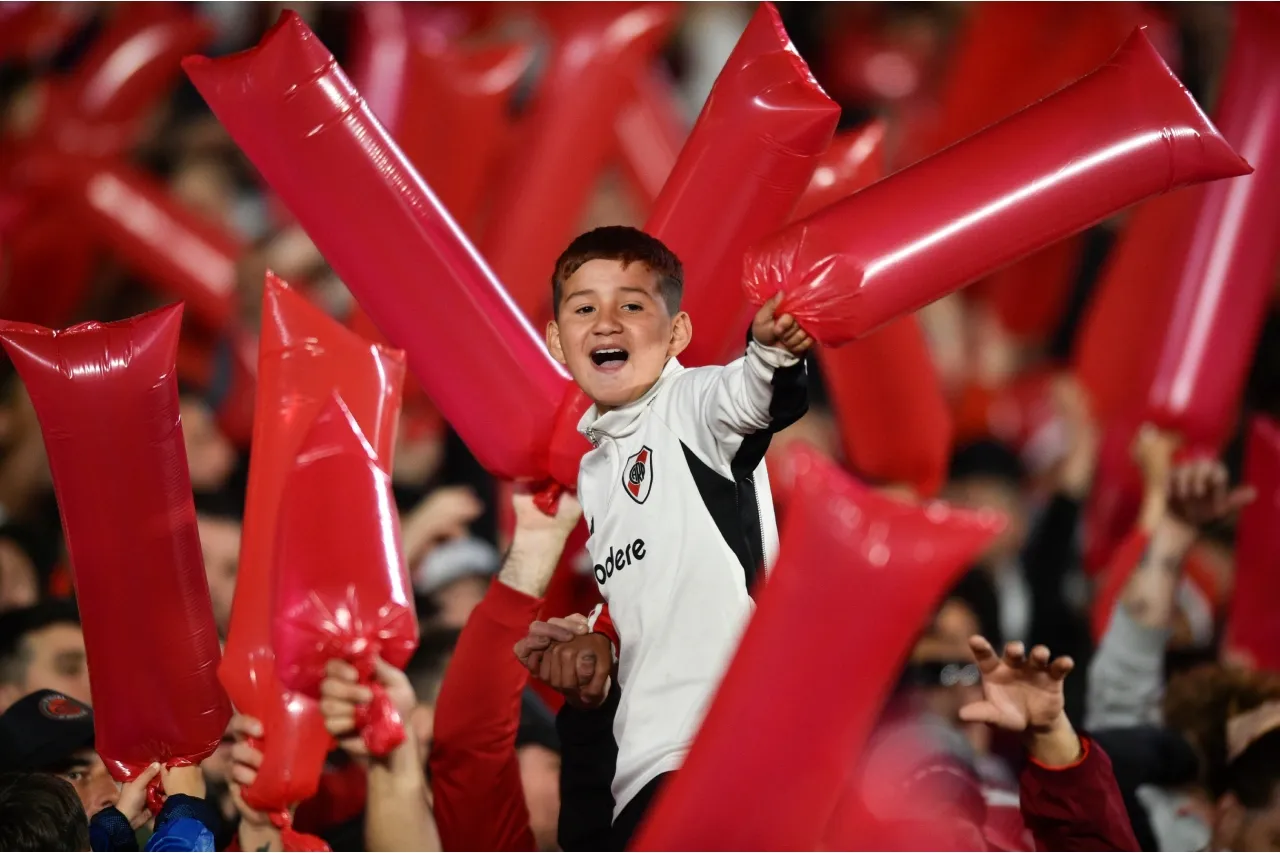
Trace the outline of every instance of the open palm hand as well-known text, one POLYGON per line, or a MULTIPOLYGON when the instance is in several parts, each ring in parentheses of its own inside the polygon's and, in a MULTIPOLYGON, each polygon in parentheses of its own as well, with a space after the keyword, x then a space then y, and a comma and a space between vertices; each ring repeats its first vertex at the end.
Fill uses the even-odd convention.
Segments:
POLYGON ((1042 645, 1034 647, 1028 657, 1021 642, 1006 643, 1003 656, 998 656, 989 642, 981 636, 972 636, 969 642, 982 677, 983 699, 964 706, 959 713, 961 719, 967 722, 982 722, 1013 732, 1046 730, 1062 717, 1064 706, 1063 681, 1075 664, 1070 657, 1051 658, 1049 649, 1042 645))

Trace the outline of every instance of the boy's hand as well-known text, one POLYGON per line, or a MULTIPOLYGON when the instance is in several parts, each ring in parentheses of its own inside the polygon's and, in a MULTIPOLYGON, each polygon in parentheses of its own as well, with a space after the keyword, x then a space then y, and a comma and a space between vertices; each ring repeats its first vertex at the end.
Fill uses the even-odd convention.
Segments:
POLYGON ((790 314, 785 314, 780 317, 774 317, 775 310, 785 294, 780 291, 761 307, 754 318, 752 326, 752 335, 755 341, 766 347, 781 347, 796 356, 801 356, 813 346, 813 340, 790 314))
POLYGON ((147 789, 149 784, 160 771, 160 764, 152 763, 135 779, 122 785, 120 796, 116 804, 117 810, 121 812, 129 822, 131 827, 136 830, 142 826, 151 816, 147 806, 147 789))

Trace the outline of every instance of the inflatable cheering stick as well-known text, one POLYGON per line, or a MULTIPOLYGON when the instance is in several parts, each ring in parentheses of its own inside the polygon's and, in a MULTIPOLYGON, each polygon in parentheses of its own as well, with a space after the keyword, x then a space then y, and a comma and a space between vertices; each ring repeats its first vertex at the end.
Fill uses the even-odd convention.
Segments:
POLYGON ((275 811, 313 795, 330 742, 317 707, 310 698, 284 696, 275 671, 271 631, 273 576, 279 564, 275 539, 284 486, 312 423, 335 391, 343 396, 380 462, 390 470, 399 415, 404 368, 403 355, 358 337, 268 272, 264 290, 253 435, 244 529, 229 635, 219 675, 239 711, 264 723, 264 760, 255 783, 243 792, 251 807, 275 811))
POLYGON ((397 346, 404 347, 414 376, 481 464, 499 478, 540 481, 547 479, 547 448, 558 407, 570 382, 470 243, 361 100, 329 52, 296 15, 287 11, 254 49, 214 60, 191 56, 182 63, 195 85, 233 138, 288 207, 379 329, 397 346), (477 389, 501 390, 501 404, 476 398, 477 389))
POLYGON ((484 243, 486 257, 526 316, 539 328, 551 315, 550 278, 556 259, 576 233, 590 196, 616 147, 613 124, 625 103, 619 96, 635 73, 648 66, 665 42, 680 7, 669 3, 610 3, 541 4, 537 9, 550 30, 555 47, 525 119, 517 130, 516 148, 498 186, 484 243))
MULTIPOLYGON (((170 766, 196 765, 218 748, 231 714, 231 706, 215 675, 220 651, 203 564, 180 420, 175 360, 182 309, 175 305, 115 323, 86 323, 60 331, 9 322, 0 323, 0 340, 28 390, 41 425, 72 565, 88 660, 95 721, 95 747, 115 779, 128 782, 155 761, 170 766)), ((149 793, 151 806, 158 807, 158 778, 149 793)))
POLYGON ((1185 252, 1173 310, 1148 400, 1148 415, 1154 423, 1178 431, 1189 444, 1216 449, 1227 438, 1235 420, 1237 406, 1274 284, 1280 257, 1280 207, 1274 203, 1280 192, 1280 53, 1274 48, 1280 38, 1280 10, 1270 3, 1234 5, 1235 31, 1217 112, 1218 123, 1226 139, 1237 147, 1256 169, 1250 177, 1222 182, 1206 188, 1188 243, 1170 244, 1185 252))
POLYGON ((791 313, 821 344, 843 344, 1141 200, 1189 184, 1248 174, 1251 168, 1223 139, 1138 29, 1103 67, 1050 97, 762 241, 748 252, 744 270, 747 295, 757 305, 785 290, 778 314, 791 313))
POLYGON ((318 700, 328 659, 345 659, 358 669, 361 682, 372 689, 373 701, 358 711, 356 723, 372 755, 384 756, 405 739, 402 721, 374 672, 378 658, 402 669, 418 644, 418 625, 400 541, 399 522, 389 476, 339 397, 334 396, 316 418, 300 448, 283 490, 278 523, 273 631, 279 676, 286 687, 318 700))
POLYGON ((669 246, 683 262, 685 279, 684 304, 696 331, 680 361, 691 366, 721 363, 741 355, 753 311, 740 294, 740 263, 745 249, 784 224, 807 187, 821 155, 829 147, 841 108, 823 92, 792 44, 772 3, 761 3, 719 75, 644 228, 669 246))
POLYGON ((1238 527, 1235 559, 1236 569, 1226 632, 1225 645, 1229 652, 1248 661, 1254 668, 1280 672, 1280 621, 1275 618, 1275 605, 1280 596, 1280 528, 1276 521, 1276 511, 1280 504, 1280 427, 1272 420, 1259 417, 1250 423, 1244 480, 1258 492, 1256 499, 1242 510, 1238 527))
POLYGON ((936 602, 1004 525, 999 515, 957 511, 939 504, 915 506, 872 491, 813 455, 814 465, 800 477, 785 521, 779 560, 757 601, 757 608, 682 769, 662 791, 634 850, 695 849, 818 849, 827 823, 914 640, 936 602), (760 679, 765 672, 780 696, 806 697, 803 702, 760 703, 760 679), (858 677, 829 678, 829 661, 832 653, 858 677), (795 743, 809 744, 804 762, 796 762, 795 743), (760 780, 786 777, 785 787, 761 786, 760 780), (742 732, 752 732, 751 749, 743 749, 742 732))

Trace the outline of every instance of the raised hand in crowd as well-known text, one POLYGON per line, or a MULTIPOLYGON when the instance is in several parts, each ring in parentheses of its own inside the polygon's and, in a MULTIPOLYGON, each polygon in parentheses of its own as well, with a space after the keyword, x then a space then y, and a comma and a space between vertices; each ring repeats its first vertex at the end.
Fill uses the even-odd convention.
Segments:
MULTIPOLYGON (((371 756, 356 725, 356 708, 372 701, 372 689, 359 684, 356 668, 345 661, 334 659, 326 664, 326 677, 321 686, 321 709, 327 729, 341 747, 368 766, 365 830, 367 847, 372 850, 441 850, 439 834, 430 808, 422 755, 416 738, 408 737, 384 757, 371 756)), ((402 719, 406 720, 417 701, 412 686, 404 673, 382 660, 376 659, 375 675, 402 719)))
POLYGON ((566 540, 580 521, 582 514, 581 505, 575 496, 567 492, 560 495, 553 515, 548 515, 536 506, 532 492, 516 491, 511 498, 515 522, 509 552, 499 575, 499 582, 537 599, 543 595, 563 551, 566 540))
POLYGON ((1069 765, 1081 757, 1083 746, 1065 712, 1063 682, 1075 665, 1071 657, 1052 658, 1049 648, 1037 644, 1028 655, 1022 642, 1007 643, 1002 656, 998 655, 989 642, 981 636, 972 636, 969 643, 981 674, 982 699, 963 706, 958 713, 964 722, 981 722, 1021 735, 1030 756, 1043 765, 1053 767, 1069 765))
POLYGON ((443 542, 464 536, 470 523, 483 514, 484 505, 471 489, 463 486, 448 486, 433 490, 411 511, 402 520, 402 544, 405 557, 411 566, 415 564, 433 548, 443 542))
POLYGON ((594 708, 602 704, 608 695, 613 661, 611 644, 607 636, 589 631, 587 618, 577 613, 567 617, 534 622, 530 626, 528 635, 515 645, 515 656, 533 675, 563 694, 570 703, 582 708, 594 708))
POLYGON ((122 785, 119 798, 114 806, 129 822, 131 827, 136 830, 145 825, 152 817, 147 807, 147 789, 149 784, 160 772, 160 764, 152 763, 134 779, 122 785))
POLYGON ((246 804, 242 795, 243 788, 250 786, 255 782, 263 760, 263 754, 249 742, 249 738, 259 738, 263 736, 263 727, 257 719, 236 713, 231 720, 228 728, 235 740, 230 752, 231 768, 228 782, 232 801, 240 818, 237 834, 240 849, 257 851, 264 850, 275 851, 284 850, 280 829, 274 825, 266 813, 253 809, 246 804))
POLYGON ((1053 402, 1064 428, 1065 451, 1057 477, 1058 489, 1070 497, 1081 502, 1088 495, 1096 468, 1100 441, 1100 432, 1087 391, 1079 380, 1071 373, 1064 373, 1056 378, 1052 387, 1053 402))

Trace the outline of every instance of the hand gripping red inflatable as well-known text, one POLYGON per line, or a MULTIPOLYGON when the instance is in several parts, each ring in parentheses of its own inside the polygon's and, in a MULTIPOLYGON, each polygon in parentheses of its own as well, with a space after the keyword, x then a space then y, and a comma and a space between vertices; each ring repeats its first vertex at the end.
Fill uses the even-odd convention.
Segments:
POLYGON ((388 339, 406 349, 414 376, 478 459, 492 474, 507 479, 546 480, 547 450, 557 410, 570 382, 468 241, 370 113, 326 49, 296 15, 286 12, 257 48, 217 60, 189 56, 183 66, 224 126, 294 213, 322 253, 388 339), (477 405, 477 388, 501 389, 501 403, 477 405))
POLYGON ((787 292, 777 312, 792 314, 821 343, 838 346, 917 309, 1045 245, 1084 228, 1142 199, 1188 184, 1247 174, 1250 168, 1216 131, 1139 30, 1098 70, 1048 98, 810 218, 778 232, 749 250, 744 271, 747 292, 753 304, 761 304, 780 290, 787 292))
POLYGON ((216 677, 219 649, 200 546, 180 420, 175 360, 182 309, 175 305, 115 323, 86 323, 60 331, 10 322, 0 323, 0 340, 27 388, 40 421, 72 563, 90 673, 97 750, 117 781, 131 780, 155 761, 171 766, 197 764, 216 750, 230 718, 231 706, 216 677))
POLYGON ((1280 53, 1274 48, 1280 37, 1280 12, 1272 3, 1234 5, 1235 32, 1216 116, 1225 138, 1236 146, 1255 168, 1253 175, 1207 187, 1188 243, 1177 245, 1186 252, 1174 306, 1148 402, 1149 416, 1155 423, 1180 432, 1188 443, 1216 449, 1228 436, 1280 262, 1280 207, 1274 203, 1280 191, 1280 53))
POLYGON ((549 281, 557 256, 576 234, 588 200, 615 147, 613 123, 625 102, 619 96, 632 76, 648 66, 667 39, 679 8, 676 4, 649 2, 541 4, 538 12, 551 31, 555 49, 525 119, 517 129, 517 148, 499 180, 483 245, 485 255, 525 315, 539 328, 552 315, 549 281))
POLYGON ((1244 480, 1258 492, 1256 498, 1241 513, 1236 540, 1234 588, 1232 593, 1224 645, 1231 655, 1244 659, 1256 668, 1280 672, 1280 621, 1275 618, 1275 603, 1280 592, 1280 528, 1275 514, 1280 504, 1280 426, 1270 419, 1258 417, 1250 423, 1244 480))
POLYGON ((684 765, 663 790, 634 850, 700 849, 747 850, 817 849, 851 767, 857 766, 861 750, 914 639, 941 595, 1004 525, 1000 515, 955 510, 940 504, 912 505, 876 493, 839 471, 833 464, 816 460, 800 480, 785 522, 779 560, 757 600, 757 609, 684 765), (776 696, 804 697, 803 701, 760 702, 760 684, 765 672, 776 696), (834 651, 849 677, 830 678, 828 661, 834 651), (762 779, 786 778, 786 786, 760 785, 762 779), (803 761, 796 761, 796 743, 808 744, 803 761), (743 749, 742 732, 752 732, 751 749, 743 749))
POLYGON ((384 466, 391 467, 404 371, 403 354, 376 346, 354 334, 268 273, 264 291, 253 440, 243 538, 229 633, 219 676, 240 711, 264 723, 263 760, 256 782, 242 792, 250 806, 278 812, 314 793, 329 741, 315 703, 307 697, 285 695, 276 676, 271 632, 273 575, 278 565, 275 536, 283 486, 309 428, 334 391, 341 393, 384 466))
POLYGON ((334 395, 314 420, 286 479, 278 517, 273 632, 278 672, 285 687, 319 700, 327 661, 342 658, 357 667, 361 682, 373 690, 373 702, 359 709, 356 722, 372 755, 384 756, 405 739, 402 721, 374 672, 378 658, 402 669, 418 644, 418 624, 400 541, 399 522, 389 476, 340 398, 334 395))
POLYGON ((691 366, 721 363, 741 355, 752 311, 739 291, 741 259, 747 247, 784 224, 809 182, 820 157, 830 144, 841 108, 824 93, 793 46, 772 3, 766 1, 759 6, 724 67, 645 225, 645 230, 665 242, 682 261, 685 275, 684 307, 693 321, 694 335, 680 361, 691 366))

